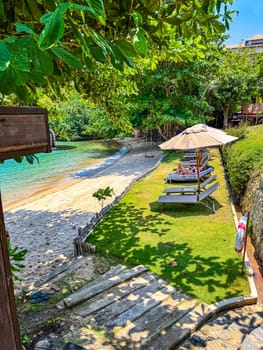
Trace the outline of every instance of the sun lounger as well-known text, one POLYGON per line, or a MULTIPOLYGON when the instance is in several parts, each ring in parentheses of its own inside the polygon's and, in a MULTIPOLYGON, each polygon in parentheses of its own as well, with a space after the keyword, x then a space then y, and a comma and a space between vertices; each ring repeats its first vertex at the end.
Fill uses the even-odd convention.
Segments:
POLYGON ((194 194, 172 195, 168 195, 160 196, 156 202, 161 203, 163 209, 164 204, 203 204, 214 212, 215 212, 215 207, 214 200, 211 194, 218 189, 219 185, 219 183, 217 182, 211 186, 210 187, 199 194, 198 193, 194 194))
MULTIPOLYGON (((180 163, 185 167, 192 165, 196 166, 197 162, 196 163, 196 159, 193 159, 189 160, 181 161, 180 163)), ((200 166, 206 166, 209 160, 209 157, 206 155, 202 156, 202 157, 200 161, 200 166)))
MULTIPOLYGON (((179 187, 167 188, 163 191, 168 195, 173 194, 189 194, 191 193, 196 194, 198 190, 198 186, 186 186, 184 187, 179 187)), ((212 175, 204 181, 200 183, 200 190, 203 190, 209 184, 214 180, 216 179, 216 174, 212 175)))
MULTIPOLYGON (((183 158, 184 160, 188 160, 195 159, 196 157, 196 152, 187 152, 183 154, 183 158)), ((209 150, 203 150, 202 152, 202 156, 209 156, 209 150)))
MULTIPOLYGON (((172 183, 173 181, 180 182, 186 182, 197 181, 197 174, 180 174, 170 173, 172 174, 168 174, 166 178, 166 183, 172 183)), ((203 170, 199 173, 199 177, 202 179, 205 176, 209 174, 213 171, 213 167, 209 167, 203 170)))

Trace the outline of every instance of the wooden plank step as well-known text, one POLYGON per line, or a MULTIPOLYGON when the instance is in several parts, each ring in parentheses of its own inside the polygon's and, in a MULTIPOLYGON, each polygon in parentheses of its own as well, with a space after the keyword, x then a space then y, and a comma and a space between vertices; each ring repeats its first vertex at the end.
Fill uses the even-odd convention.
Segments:
POLYGON ((118 316, 108 321, 105 325, 106 328, 109 329, 120 326, 124 326, 128 321, 133 321, 137 319, 145 313, 154 307, 159 304, 170 295, 175 292, 175 288, 169 285, 153 293, 148 293, 144 295, 144 297, 139 300, 134 300, 135 305, 131 307, 124 312, 123 312, 118 316))
POLYGON ((126 312, 136 304, 145 300, 146 296, 153 296, 157 291, 166 286, 167 282, 160 280, 162 281, 156 281, 147 286, 141 288, 133 293, 128 294, 127 296, 118 301, 113 304, 106 307, 93 316, 91 320, 92 324, 99 326, 103 326, 107 328, 111 328, 111 325, 118 317, 126 312))
POLYGON ((88 301, 83 303, 74 309, 74 313, 82 317, 86 317, 111 304, 123 298, 127 295, 154 282, 157 277, 153 274, 147 270, 144 274, 122 283, 93 298, 88 301))
POLYGON ((202 303, 197 306, 189 313, 171 327, 169 328, 158 337, 147 345, 147 350, 167 350, 174 349, 182 343, 186 338, 190 336, 193 331, 194 331, 196 326, 199 322, 198 321, 203 319, 205 314, 209 314, 208 309, 209 311, 210 306, 202 303))
MULTIPOLYGON (((119 330, 114 332, 115 337, 122 342, 126 341, 131 342, 133 348, 135 347, 139 349, 149 342, 155 338, 162 332, 166 329, 171 326, 194 308, 196 304, 196 300, 192 299, 187 300, 185 295, 180 293, 176 293, 165 299, 161 304, 147 312, 140 318, 135 321, 137 322, 128 322, 127 326, 119 330)), ((127 350, 128 346, 126 342, 127 350)))
POLYGON ((143 273, 148 269, 144 266, 140 265, 128 270, 125 270, 119 274, 113 276, 105 280, 105 278, 97 283, 94 282, 92 285, 88 284, 88 285, 67 297, 63 300, 65 307, 73 307, 93 297, 98 294, 99 294, 108 289, 143 273))

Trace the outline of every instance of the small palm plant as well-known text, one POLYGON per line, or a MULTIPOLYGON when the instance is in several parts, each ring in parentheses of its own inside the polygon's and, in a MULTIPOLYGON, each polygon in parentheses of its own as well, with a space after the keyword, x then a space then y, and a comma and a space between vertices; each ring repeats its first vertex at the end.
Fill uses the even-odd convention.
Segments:
POLYGON ((108 186, 105 188, 101 188, 94 192, 92 196, 96 198, 97 198, 100 203, 101 207, 101 211, 102 210, 104 205, 104 201, 105 201, 107 197, 112 197, 113 193, 114 195, 114 189, 108 186))

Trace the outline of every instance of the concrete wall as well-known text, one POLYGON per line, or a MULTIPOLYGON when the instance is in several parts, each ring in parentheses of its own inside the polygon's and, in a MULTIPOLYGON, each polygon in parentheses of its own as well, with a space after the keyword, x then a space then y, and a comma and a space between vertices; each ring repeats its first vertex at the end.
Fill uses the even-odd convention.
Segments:
POLYGON ((251 238, 254 246, 257 257, 262 268, 263 268, 263 173, 254 173, 251 177, 249 182, 244 196, 241 201, 241 205, 242 211, 250 211, 250 219, 252 223, 252 234, 251 238))

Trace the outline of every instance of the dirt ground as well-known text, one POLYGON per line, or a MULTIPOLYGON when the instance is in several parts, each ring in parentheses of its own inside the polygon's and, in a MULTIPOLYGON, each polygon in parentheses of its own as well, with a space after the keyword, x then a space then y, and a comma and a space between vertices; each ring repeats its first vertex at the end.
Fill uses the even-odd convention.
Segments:
POLYGON ((74 265, 67 270, 40 287, 37 292, 41 292, 48 295, 49 299, 35 304, 30 298, 30 294, 18 297, 18 311, 21 334, 24 348, 28 350, 38 349, 37 344, 47 337, 52 334, 54 338, 53 342, 57 341, 59 345, 49 350, 60 350, 67 341, 84 346, 87 350, 88 343, 92 344, 92 349, 101 349, 103 344, 106 342, 110 345, 110 340, 103 334, 91 328, 84 327, 80 323, 79 319, 68 309, 58 309, 56 305, 61 300, 87 283, 95 279, 113 266, 117 265, 119 262, 116 258, 110 257, 105 258, 98 255, 89 255, 89 256, 77 258, 74 265))

